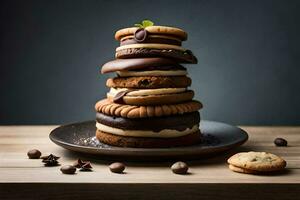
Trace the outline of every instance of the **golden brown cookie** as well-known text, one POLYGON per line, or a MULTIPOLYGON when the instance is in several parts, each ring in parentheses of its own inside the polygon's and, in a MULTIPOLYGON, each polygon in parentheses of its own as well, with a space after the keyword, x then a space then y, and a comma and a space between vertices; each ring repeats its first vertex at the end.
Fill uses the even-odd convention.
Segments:
POLYGON ((132 137, 128 137, 117 135, 115 135, 97 130, 96 133, 96 138, 100 141, 106 144, 108 144, 114 146, 124 147, 145 148, 163 148, 181 146, 187 146, 196 144, 201 142, 201 134, 199 130, 194 133, 189 134, 187 135, 174 138, 154 138, 132 137))
MULTIPOLYGON (((174 104, 183 102, 190 101, 192 100, 194 96, 194 92, 190 90, 181 93, 165 94, 157 95, 137 96, 123 96, 121 100, 123 104, 140 106, 155 105, 174 104)), ((112 102, 116 102, 116 103, 120 102, 120 98, 116 101, 118 102, 114 101, 114 96, 112 96, 108 93, 106 98, 112 102)))
POLYGON ((136 118, 155 117, 166 116, 187 113, 194 112, 199 110, 202 108, 202 104, 200 102, 196 101, 195 100, 177 104, 162 105, 150 106, 136 106, 121 104, 113 103, 107 99, 103 99, 103 100, 97 102, 95 106, 96 111, 102 113, 107 114, 105 115, 120 116, 126 118, 136 118))
POLYGON ((258 171, 246 169, 234 166, 234 165, 229 164, 228 166, 230 170, 234 171, 235 172, 241 173, 252 174, 259 174, 259 173, 258 171))
POLYGON ((235 166, 236 167, 241 168, 247 170, 252 170, 261 172, 276 171, 284 169, 286 165, 286 161, 281 158, 278 156, 270 153, 262 152, 241 152, 243 153, 238 153, 230 157, 227 161, 230 164, 235 166))
POLYGON ((165 88, 185 88, 191 85, 191 80, 189 77, 185 76, 168 76, 164 77, 150 76, 146 76, 144 77, 121 77, 109 78, 106 83, 106 86, 112 88, 110 87, 117 88, 135 88, 146 89, 165 88))
MULTIPOLYGON (((151 35, 162 35, 171 36, 177 38, 181 40, 186 40, 187 38, 187 33, 181 29, 173 27, 161 26, 149 26, 144 29, 151 35)), ((115 38, 116 40, 120 40, 124 37, 127 36, 132 35, 140 28, 136 27, 129 27, 131 28, 126 28, 119 30, 115 33, 115 38)))

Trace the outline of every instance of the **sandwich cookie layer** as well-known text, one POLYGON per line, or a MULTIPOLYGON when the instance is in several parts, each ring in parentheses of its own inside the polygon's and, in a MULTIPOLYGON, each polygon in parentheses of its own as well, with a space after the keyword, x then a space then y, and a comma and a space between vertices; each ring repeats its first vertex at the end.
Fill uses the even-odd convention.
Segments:
POLYGON ((199 102, 194 100, 187 102, 176 104, 163 105, 147 106, 137 106, 114 103, 106 99, 105 99, 98 101, 95 105, 95 110, 98 112, 113 116, 118 117, 118 116, 126 118, 140 118, 155 117, 175 115, 194 112, 199 110, 202 108, 202 104, 199 102))
POLYGON ((164 50, 168 49, 172 50, 176 50, 184 52, 187 50, 181 47, 176 45, 162 44, 155 44, 151 43, 147 44, 141 43, 138 44, 132 44, 121 46, 116 48, 116 52, 123 50, 130 49, 139 49, 143 48, 148 49, 159 49, 164 50))
POLYGON ((185 76, 161 76, 163 77, 157 76, 143 76, 141 77, 121 77, 109 78, 106 83, 106 86, 110 88, 133 88, 146 89, 167 88, 185 88, 191 85, 191 80, 189 77, 185 76))
POLYGON ((110 88, 108 95, 115 97, 118 93, 127 91, 126 92, 126 96, 140 96, 157 95, 170 94, 186 92, 185 91, 188 89, 184 88, 167 88, 149 89, 138 89, 120 88, 110 88))
POLYGON ((169 116, 159 117, 154 117, 150 119, 146 118, 142 118, 132 119, 112 116, 97 112, 96 117, 97 122, 101 124, 119 129, 128 130, 145 130, 155 132, 159 132, 165 129, 172 130, 183 131, 187 129, 187 128, 192 129, 192 126, 199 125, 200 121, 200 116, 199 112, 195 112, 169 116))
POLYGON ((162 138, 140 137, 134 137, 117 135, 104 132, 100 131, 101 130, 96 130, 96 138, 100 141, 104 143, 109 145, 123 147, 144 148, 164 148, 171 147, 184 146, 188 146, 197 144, 201 142, 201 134, 199 129, 193 133, 188 134, 183 136, 170 138, 162 138))
POLYGON ((96 126, 99 131, 109 133, 115 135, 125 136, 134 137, 142 137, 161 138, 169 138, 178 137, 190 134, 191 133, 193 133, 199 130, 199 126, 197 125, 195 125, 191 128, 185 128, 187 129, 181 131, 170 129, 164 129, 158 132, 156 132, 149 130, 125 130, 107 126, 98 122, 96 122, 96 126))
POLYGON ((155 91, 155 89, 148 89, 153 91, 138 91, 140 90, 135 91, 127 90, 121 91, 116 94, 107 93, 107 99, 112 102, 130 105, 144 106, 149 105, 157 105, 172 104, 184 102, 192 100, 194 96, 194 92, 190 90, 182 91, 184 92, 175 93, 175 91, 173 91, 169 93, 165 92, 161 89, 163 91, 155 91), (128 93, 133 93, 129 96, 128 93), (137 95, 139 94, 143 94, 144 92, 144 95, 137 95))

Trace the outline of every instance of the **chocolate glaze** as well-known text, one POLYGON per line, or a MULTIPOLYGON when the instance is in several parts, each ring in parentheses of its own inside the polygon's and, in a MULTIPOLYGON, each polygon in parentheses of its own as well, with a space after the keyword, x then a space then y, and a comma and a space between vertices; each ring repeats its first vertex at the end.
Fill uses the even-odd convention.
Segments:
POLYGON ((153 38, 149 37, 147 38, 142 42, 138 42, 134 39, 126 39, 120 42, 120 46, 128 45, 131 44, 148 43, 164 44, 168 44, 173 45, 181 46, 181 42, 180 41, 164 38, 153 38))
POLYGON ((151 58, 139 58, 121 59, 117 59, 106 63, 102 66, 101 73, 106 73, 124 70, 130 70, 143 69, 148 67, 169 66, 181 66, 173 59, 171 59, 159 57, 153 57, 151 58))
POLYGON ((186 68, 180 65, 176 66, 153 66, 142 69, 138 69, 130 70, 128 71, 146 71, 161 70, 182 70, 186 71, 186 68))
POLYGON ((190 50, 183 51, 171 49, 157 49, 139 48, 128 48, 130 49, 125 49, 117 51, 115 56, 119 59, 137 58, 141 57, 145 58, 150 57, 164 57, 173 59, 177 61, 177 62, 184 63, 197 64, 197 59, 190 50))
POLYGON ((102 113, 97 112, 96 115, 96 119, 99 123, 112 127, 125 130, 150 130, 156 132, 158 132, 164 129, 168 129, 182 131, 186 129, 187 128, 192 128, 194 125, 199 124, 200 120, 200 116, 199 112, 186 113, 184 114, 161 117, 145 118, 132 119, 112 116, 106 115, 102 113))

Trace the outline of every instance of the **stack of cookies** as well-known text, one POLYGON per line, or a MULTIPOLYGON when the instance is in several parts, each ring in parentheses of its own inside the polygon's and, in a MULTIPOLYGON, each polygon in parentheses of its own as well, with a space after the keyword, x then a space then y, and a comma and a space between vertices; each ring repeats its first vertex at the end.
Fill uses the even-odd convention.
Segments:
POLYGON ((190 50, 185 49, 181 46, 183 41, 187 40, 187 33, 178 28, 163 26, 154 26, 151 21, 144 21, 136 27, 132 27, 119 30, 115 34, 115 39, 120 42, 120 46, 116 49, 115 60, 105 63, 102 67, 101 73, 106 73, 115 72, 117 76, 107 80, 106 84, 110 89, 107 94, 107 98, 99 101, 95 104, 96 113, 96 136, 99 141, 110 145, 124 147, 156 148, 195 145, 201 141, 201 135, 199 127, 200 117, 198 110, 202 108, 202 104, 198 101, 193 100, 194 92, 188 88, 191 84, 191 80, 187 75, 187 69, 180 64, 186 63, 189 64, 196 64, 197 60, 190 50))

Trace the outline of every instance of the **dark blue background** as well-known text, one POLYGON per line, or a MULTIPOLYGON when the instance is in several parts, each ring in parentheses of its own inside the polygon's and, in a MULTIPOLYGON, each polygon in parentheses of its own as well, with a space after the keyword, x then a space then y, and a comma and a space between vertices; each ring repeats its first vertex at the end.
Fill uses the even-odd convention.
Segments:
POLYGON ((188 0, 182 1, 144 1, 140 0, 126 1, 57 1, 1 1, 0 70, 0 87, 1 91, 0 106, 0 124, 57 124, 90 119, 94 118, 94 103, 106 95, 105 81, 109 75, 100 75, 97 65, 113 59, 114 51, 118 44, 114 39, 114 32, 120 28, 130 26, 139 21, 146 18, 152 19, 156 24, 181 27, 189 33, 189 38, 184 47, 191 49, 199 59, 199 64, 187 66, 193 81, 192 88, 196 93, 195 98, 201 100, 205 107, 201 112, 204 119, 215 120, 236 124, 259 125, 300 125, 300 68, 299 41, 300 1, 243 1, 239 0, 215 1, 188 0))

